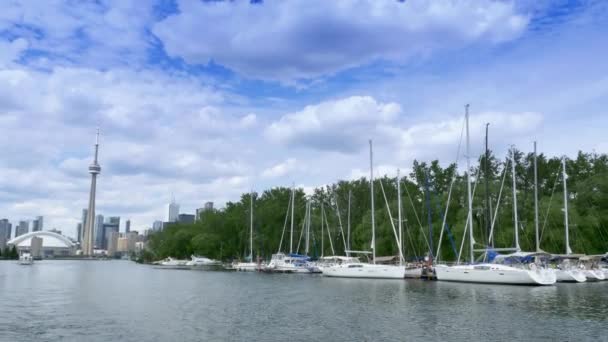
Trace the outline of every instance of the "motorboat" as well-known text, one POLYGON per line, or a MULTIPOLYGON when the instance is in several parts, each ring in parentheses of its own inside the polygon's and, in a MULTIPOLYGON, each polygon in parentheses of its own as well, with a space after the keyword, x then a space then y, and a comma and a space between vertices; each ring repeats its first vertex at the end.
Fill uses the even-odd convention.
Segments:
POLYGON ((221 267, 221 262, 216 260, 211 259, 204 257, 192 255, 191 260, 186 262, 185 265, 191 267, 195 268, 198 267, 221 267))
POLYGON ((287 273, 313 273, 311 270, 312 266, 309 264, 310 258, 306 256, 297 254, 291 254, 277 253, 272 255, 271 260, 264 268, 263 270, 268 272, 287 273))
POLYGON ((32 265, 34 261, 34 260, 31 254, 26 252, 24 252, 20 254, 19 259, 19 264, 22 265, 32 265))
POLYGON ((164 259, 153 263, 154 267, 156 268, 171 269, 188 269, 191 267, 187 265, 185 265, 189 262, 186 260, 175 259, 171 257, 168 257, 164 259))
POLYGON ((535 253, 517 252, 506 255, 499 255, 490 263, 485 263, 461 265, 450 266, 444 265, 437 265, 435 268, 437 279, 441 281, 446 281, 476 283, 501 284, 526 285, 553 285, 557 282, 556 272, 540 263, 533 260, 547 255, 543 253, 535 253))

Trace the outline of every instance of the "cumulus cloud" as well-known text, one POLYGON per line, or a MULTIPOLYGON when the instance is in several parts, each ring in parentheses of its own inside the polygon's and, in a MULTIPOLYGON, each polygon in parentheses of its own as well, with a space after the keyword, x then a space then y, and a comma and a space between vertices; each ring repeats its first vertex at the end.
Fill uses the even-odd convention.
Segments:
POLYGON ((206 64, 212 61, 252 78, 279 80, 310 79, 379 60, 403 61, 413 56, 426 54, 433 51, 461 47, 474 42, 493 44, 514 39, 522 33, 528 22, 527 15, 517 12, 517 8, 510 2, 484 0, 442 1, 409 0, 405 2, 390 0, 331 1, 320 0, 266 1, 261 4, 252 5, 244 1, 196 1, 180 0, 178 4, 179 12, 156 24, 153 29, 154 34, 161 39, 167 53, 172 56, 179 57, 192 64, 206 64), (194 45, 194 41, 205 43, 194 45))
POLYGON ((286 175, 290 172, 294 171, 296 167, 296 158, 288 158, 288 159, 280 163, 273 166, 262 171, 261 176, 265 178, 278 178, 286 175))
POLYGON ((369 96, 354 96, 307 106, 300 111, 286 114, 277 121, 270 124, 265 131, 266 137, 272 141, 289 145, 329 151, 352 152, 360 149, 363 142, 375 134, 377 127, 382 124, 386 124, 394 120, 401 112, 401 106, 393 102, 382 103, 369 96))

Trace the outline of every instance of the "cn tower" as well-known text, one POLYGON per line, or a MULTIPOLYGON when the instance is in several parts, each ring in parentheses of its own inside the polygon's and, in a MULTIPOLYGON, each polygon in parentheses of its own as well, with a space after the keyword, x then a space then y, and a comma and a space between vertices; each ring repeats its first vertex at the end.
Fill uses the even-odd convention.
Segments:
POLYGON ((94 161, 89 167, 89 172, 91 175, 91 185, 90 190, 88 212, 84 230, 84 235, 82 247, 82 254, 85 256, 93 256, 94 238, 95 207, 96 185, 96 181, 97 175, 101 172, 101 168, 98 162, 99 138, 99 128, 96 135, 94 161))

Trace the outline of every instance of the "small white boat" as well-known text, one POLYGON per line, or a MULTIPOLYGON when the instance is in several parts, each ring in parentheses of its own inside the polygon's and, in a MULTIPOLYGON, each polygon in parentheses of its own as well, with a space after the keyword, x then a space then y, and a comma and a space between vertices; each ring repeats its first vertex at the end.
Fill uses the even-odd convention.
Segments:
POLYGON ((204 257, 192 255, 191 260, 186 262, 185 264, 186 266, 195 267, 208 267, 221 266, 221 262, 216 260, 211 259, 204 257))
POLYGON ((254 271, 258 271, 260 267, 260 265, 256 263, 252 262, 239 262, 233 264, 233 268, 239 271, 249 272, 254 271))
POLYGON ((404 279, 405 275, 405 267, 396 265, 387 265, 363 263, 359 262, 352 263, 344 263, 323 268, 323 275, 329 277, 358 278, 394 279, 404 279))
POLYGON ((34 261, 33 258, 30 253, 24 252, 20 254, 19 260, 19 264, 22 265, 32 265, 34 261))
POLYGON ((175 259, 171 257, 166 257, 168 258, 153 263, 154 266, 155 264, 155 268, 172 269, 189 269, 189 265, 186 265, 188 261, 187 260, 183 260, 175 259))

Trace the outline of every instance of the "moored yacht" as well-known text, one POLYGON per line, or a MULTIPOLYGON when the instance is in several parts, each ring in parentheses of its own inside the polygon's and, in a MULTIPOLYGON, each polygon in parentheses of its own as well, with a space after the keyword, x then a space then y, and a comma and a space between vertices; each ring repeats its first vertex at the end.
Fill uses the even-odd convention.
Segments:
POLYGON ((164 259, 153 263, 154 266, 155 264, 155 268, 176 269, 187 269, 190 267, 185 264, 189 261, 185 260, 175 259, 171 257, 168 257, 164 259))
POLYGON ((555 269, 557 282, 578 282, 576 283, 585 282, 587 279, 583 269, 581 269, 578 264, 578 259, 583 255, 575 255, 571 254, 569 255, 561 255, 553 256, 554 260, 558 261, 555 269))
POLYGON ((19 259, 19 264, 22 265, 32 265, 33 263, 33 258, 31 254, 27 252, 24 252, 20 254, 19 259))
POLYGON ((323 275, 330 277, 361 278, 397 279, 404 279, 405 275, 405 269, 403 266, 395 265, 389 265, 375 264, 356 262, 348 262, 323 268, 323 275))
POLYGON ((297 254, 291 254, 277 253, 272 255, 271 260, 264 268, 264 271, 270 272, 287 273, 311 273, 311 265, 309 265, 310 258, 309 257, 297 254))
POLYGON ((192 254, 191 259, 191 260, 186 262, 184 266, 195 267, 217 267, 221 266, 221 262, 220 261, 211 259, 204 257, 193 255, 192 254))
POLYGON ((541 253, 526 253, 519 252, 506 255, 500 255, 491 263, 485 263, 453 266, 437 265, 435 269, 437 280, 446 281, 496 284, 533 285, 553 285, 556 281, 556 273, 551 269, 531 260, 539 257, 548 255, 541 253))
POLYGON ((580 258, 582 265, 582 269, 588 281, 601 281, 606 280, 606 276, 603 269, 600 267, 599 263, 603 255, 591 255, 589 256, 585 256, 580 258))

